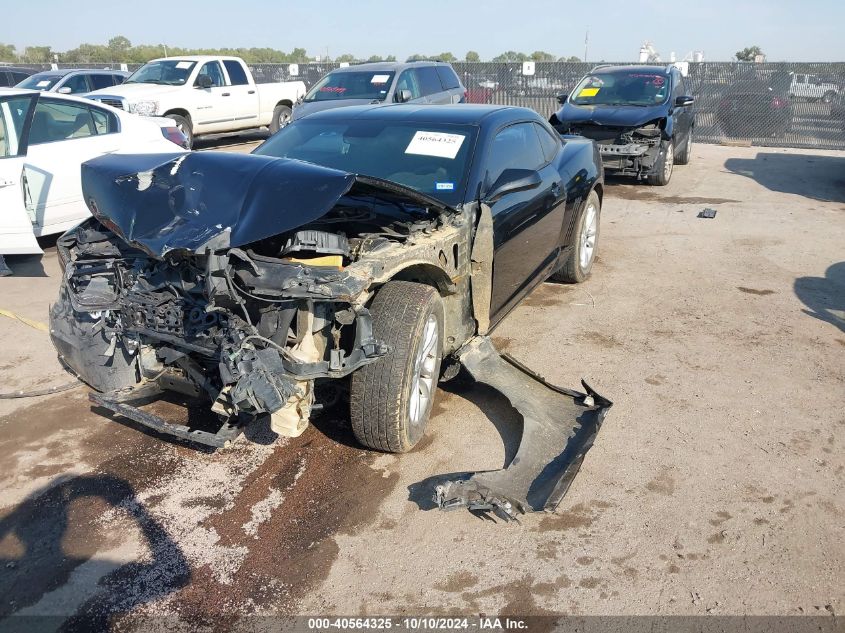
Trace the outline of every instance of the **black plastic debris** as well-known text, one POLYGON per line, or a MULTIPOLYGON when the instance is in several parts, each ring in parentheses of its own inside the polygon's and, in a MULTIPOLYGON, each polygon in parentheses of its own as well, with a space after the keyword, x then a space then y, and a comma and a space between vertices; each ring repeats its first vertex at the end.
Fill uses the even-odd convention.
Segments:
POLYGON ((698 218, 711 219, 715 218, 717 211, 711 208, 704 208, 697 216, 698 218))

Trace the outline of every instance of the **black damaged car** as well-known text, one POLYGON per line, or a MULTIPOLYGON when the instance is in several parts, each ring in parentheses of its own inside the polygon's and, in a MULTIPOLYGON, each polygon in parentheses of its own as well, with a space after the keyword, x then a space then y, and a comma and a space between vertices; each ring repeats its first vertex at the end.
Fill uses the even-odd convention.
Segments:
POLYGON ((580 81, 571 94, 557 97, 562 106, 550 119, 550 123, 561 133, 578 134, 594 140, 599 148, 605 169, 610 173, 633 176, 654 185, 666 185, 670 180, 674 165, 686 165, 690 161, 694 127, 693 99, 686 80, 676 66, 638 66, 601 66, 594 69, 580 81))
POLYGON ((511 468, 446 484, 437 490, 441 507, 495 508, 504 514, 553 507, 564 493, 611 403, 585 385, 585 394, 553 387, 516 362, 497 355, 487 335, 535 286, 550 277, 569 283, 585 280, 595 262, 604 177, 595 145, 579 137, 562 138, 532 110, 494 106, 397 106, 353 107, 323 111, 289 124, 250 155, 208 152, 170 155, 108 155, 83 164, 83 195, 94 217, 61 237, 57 244, 64 275, 59 298, 51 310, 51 337, 63 361, 96 391, 90 397, 96 404, 160 432, 223 447, 259 416, 269 415, 271 428, 285 437, 301 434, 317 406, 314 381, 349 377, 351 425, 358 440, 369 448, 397 453, 411 449, 422 438, 441 374, 453 375, 462 364, 473 377, 501 391, 525 417, 524 438, 511 468), (220 417, 220 429, 212 431, 171 423, 137 405, 171 391, 202 402, 220 417))

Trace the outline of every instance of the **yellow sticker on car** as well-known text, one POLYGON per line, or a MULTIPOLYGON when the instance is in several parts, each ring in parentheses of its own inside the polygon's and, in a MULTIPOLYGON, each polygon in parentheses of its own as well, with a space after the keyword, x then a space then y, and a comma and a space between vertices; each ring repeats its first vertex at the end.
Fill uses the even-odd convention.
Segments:
POLYGON ((592 97, 596 96, 600 89, 596 87, 597 88, 585 88, 580 91, 578 97, 592 97))

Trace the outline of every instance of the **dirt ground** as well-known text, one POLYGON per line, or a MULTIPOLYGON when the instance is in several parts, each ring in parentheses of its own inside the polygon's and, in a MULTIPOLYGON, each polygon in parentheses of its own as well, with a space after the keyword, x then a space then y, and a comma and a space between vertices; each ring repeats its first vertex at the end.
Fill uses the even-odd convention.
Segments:
MULTIPOLYGON (((615 404, 558 513, 526 516, 520 524, 484 521, 465 511, 443 513, 431 501, 433 482, 444 474, 502 467, 517 450, 521 421, 503 398, 487 388, 440 389, 426 437, 416 451, 400 456, 369 453, 355 446, 342 408, 329 409, 300 439, 281 440, 259 427, 229 450, 208 452, 157 437, 89 406, 84 388, 34 399, 0 401, 0 618, 12 614, 54 615, 70 631, 112 622, 124 631, 140 627, 146 615, 170 615, 167 628, 226 630, 250 614, 500 614, 832 615, 845 610, 845 153, 697 146, 690 166, 679 167, 666 189, 610 182, 602 211, 600 256, 591 279, 581 286, 542 285, 494 332, 496 344, 558 385, 577 387, 582 376, 615 404), (719 211, 713 220, 696 217, 705 206, 719 211)), ((48 387, 68 382, 43 331, 0 316, 0 392, 48 387)), ((0 280, 0 308, 43 322, 60 277, 54 248, 40 258, 7 258, 16 276, 0 280)), ((241 140, 222 144, 237 152, 255 145, 241 140)), ((179 416, 180 408, 164 402, 160 409, 179 416)))

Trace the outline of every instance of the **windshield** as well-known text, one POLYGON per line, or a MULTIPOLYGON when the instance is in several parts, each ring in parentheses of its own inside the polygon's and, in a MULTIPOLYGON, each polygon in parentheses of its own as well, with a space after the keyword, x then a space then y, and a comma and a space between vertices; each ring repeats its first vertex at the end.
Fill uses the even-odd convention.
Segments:
POLYGON ((188 79, 196 62, 191 61, 169 60, 155 61, 147 63, 130 76, 125 83, 146 83, 168 85, 184 85, 188 79))
POLYGON ((18 83, 16 87, 35 90, 48 91, 60 81, 64 75, 38 73, 29 77, 18 83))
POLYGON ((392 71, 371 71, 367 72, 331 72, 314 85, 304 98, 305 102, 325 101, 343 99, 362 99, 383 101, 386 97, 395 73, 392 71))
POLYGON ((635 71, 597 73, 584 77, 572 93, 570 100, 574 105, 616 105, 649 106, 663 103, 669 95, 669 79, 667 75, 651 72, 645 72, 635 71))
POLYGON ((305 118, 286 126, 254 151, 255 154, 296 159, 348 172, 390 180, 441 200, 453 207, 463 201, 472 152, 477 134, 476 128, 472 126, 377 121, 322 121, 305 118))

